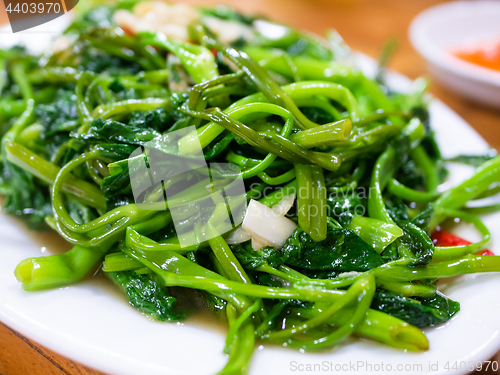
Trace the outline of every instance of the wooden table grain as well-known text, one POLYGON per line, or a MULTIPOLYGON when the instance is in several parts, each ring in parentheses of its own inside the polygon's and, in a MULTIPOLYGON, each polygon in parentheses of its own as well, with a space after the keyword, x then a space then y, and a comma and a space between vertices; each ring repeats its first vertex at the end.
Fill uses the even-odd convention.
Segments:
MULTIPOLYGON (((322 34, 329 28, 336 28, 351 47, 372 56, 376 57, 385 41, 393 37, 397 38, 399 43, 398 51, 390 63, 392 68, 413 79, 427 75, 424 62, 410 45, 407 35, 407 30, 410 22, 420 11, 443 1, 433 0, 244 0, 227 0, 222 2, 248 13, 259 13, 289 25, 322 34)), ((46 349, 0 323, 0 375, 81 375, 98 375, 99 373, 78 364, 46 349)), ((488 108, 461 98, 438 84, 432 84, 431 92, 454 110, 472 126, 496 149, 500 149, 500 111, 488 108)), ((8 22, 3 3, 0 0, 0 24, 8 22)), ((204 0, 186 0, 185 3, 198 4, 212 4, 221 2, 204 0)), ((491 370, 474 373, 477 374, 500 374, 491 370)), ((498 355, 491 359, 499 361, 498 355)))

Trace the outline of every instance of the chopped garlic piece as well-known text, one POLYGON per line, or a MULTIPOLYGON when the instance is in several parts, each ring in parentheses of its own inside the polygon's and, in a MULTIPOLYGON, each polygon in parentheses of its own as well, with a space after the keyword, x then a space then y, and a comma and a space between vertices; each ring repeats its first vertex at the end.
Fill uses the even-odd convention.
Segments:
POLYGON ((234 21, 227 20, 223 20, 216 17, 208 16, 203 18, 203 22, 208 29, 215 34, 218 40, 222 43, 228 44, 237 41, 238 39, 242 39, 246 41, 251 41, 254 37, 255 34, 253 28, 247 25, 234 21))
POLYGON ((252 237, 252 246, 255 251, 265 246, 277 248, 281 248, 285 242, 295 230, 297 226, 294 222, 284 216, 285 212, 283 214, 281 209, 279 213, 268 207, 252 199, 249 203, 243 222, 242 226, 252 237))
POLYGON ((71 45, 71 39, 65 35, 62 35, 56 38, 52 44, 52 50, 55 54, 56 53, 69 49, 71 45))
POLYGON ((293 205, 295 200, 295 195, 293 192, 293 194, 286 196, 277 204, 272 207, 273 211, 280 215, 286 215, 290 209, 293 205))
POLYGON ((120 10, 116 11, 113 17, 115 22, 125 30, 134 33, 142 31, 157 31, 162 33, 169 37, 186 41, 190 41, 187 29, 188 25, 200 19, 200 14, 196 8, 183 4, 168 5, 167 3, 156 1, 138 3, 133 9, 132 13, 126 10, 120 10))
POLYGON ((238 228, 229 234, 225 239, 226 242, 231 245, 236 244, 242 243, 252 239, 252 237, 244 228, 240 227, 238 227, 238 228))
POLYGON ((189 41, 188 25, 201 20, 209 30, 215 34, 220 42, 225 43, 229 43, 234 42, 239 39, 250 41, 255 38, 255 30, 250 26, 234 21, 221 19, 211 16, 207 16, 202 18, 201 14, 195 7, 184 4, 176 4, 172 5, 159 1, 148 1, 139 3, 134 7, 132 12, 125 10, 117 10, 113 17, 115 22, 122 28, 131 33, 136 33, 142 31, 155 31, 160 32, 171 38, 189 41))
POLYGON ((261 249, 262 248, 266 246, 265 244, 260 242, 255 239, 252 238, 251 245, 252 245, 252 249, 256 251, 261 249))

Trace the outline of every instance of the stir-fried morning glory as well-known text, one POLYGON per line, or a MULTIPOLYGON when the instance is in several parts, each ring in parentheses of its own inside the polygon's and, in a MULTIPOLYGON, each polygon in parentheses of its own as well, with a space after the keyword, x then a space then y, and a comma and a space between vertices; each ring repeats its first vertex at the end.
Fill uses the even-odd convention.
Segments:
POLYGON ((420 80, 408 94, 388 91, 381 74, 374 80, 346 63, 339 39, 327 41, 266 20, 245 16, 225 7, 199 8, 155 2, 119 1, 78 13, 72 24, 42 56, 32 56, 20 46, 0 51, 1 194, 6 195, 5 212, 25 219, 31 228, 53 230, 74 246, 67 253, 23 260, 13 272, 26 291, 61 287, 88 277, 100 266, 133 306, 154 319, 177 321, 190 314, 191 304, 179 303, 179 293, 187 294, 181 299, 203 298, 208 314, 217 314, 229 327, 225 349, 229 361, 219 374, 245 374, 256 342, 276 343, 311 352, 333 347, 353 335, 411 351, 427 350, 429 344, 421 328, 444 323, 460 312, 460 305, 439 292, 438 279, 471 273, 500 271, 500 258, 486 250, 492 235, 476 214, 497 209, 498 205, 480 207, 477 202, 500 191, 500 159, 495 152, 453 158, 477 167, 472 177, 445 192, 438 190, 447 173, 430 125, 424 86, 420 80), (444 226, 459 220, 473 224, 483 238, 474 244, 443 231, 444 226))

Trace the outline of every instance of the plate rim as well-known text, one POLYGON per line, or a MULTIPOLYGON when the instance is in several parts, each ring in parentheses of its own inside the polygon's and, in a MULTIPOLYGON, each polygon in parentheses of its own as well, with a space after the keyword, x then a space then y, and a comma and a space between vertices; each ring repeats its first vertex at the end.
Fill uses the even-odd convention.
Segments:
MULTIPOLYGON (((122 373, 124 368, 115 362, 117 361, 109 360, 109 354, 103 353, 96 355, 90 352, 75 350, 75 347, 83 345, 75 341, 73 345, 66 345, 71 337, 67 337, 66 342, 59 342, 58 336, 53 336, 47 335, 43 329, 30 327, 29 321, 19 316, 19 314, 9 315, 0 301, 0 321, 10 329, 18 332, 22 335, 46 348, 87 367, 106 373, 122 373)), ((497 353, 500 348, 500 335, 496 335, 496 340, 492 340, 488 343, 487 348, 483 348, 479 353, 474 353, 471 360, 475 362, 482 362, 487 360, 497 353)), ((434 97, 430 106, 430 110, 435 107, 434 111, 442 110, 446 110, 461 120, 467 126, 468 130, 473 132, 486 144, 488 143, 481 137, 477 131, 442 101, 434 97)), ((390 70, 389 77, 401 81, 412 82, 409 78, 397 72, 390 70)), ((354 52, 366 61, 370 61, 372 64, 376 61, 369 56, 356 51, 354 52)), ((468 371, 456 371, 458 372, 447 371, 446 374, 466 374, 468 371)), ((164 371, 164 373, 175 374, 170 371, 164 371)))

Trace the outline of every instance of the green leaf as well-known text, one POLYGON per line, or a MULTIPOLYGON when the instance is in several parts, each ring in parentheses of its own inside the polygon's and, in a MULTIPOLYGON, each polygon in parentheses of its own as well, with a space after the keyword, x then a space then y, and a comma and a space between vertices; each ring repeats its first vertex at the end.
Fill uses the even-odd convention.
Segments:
POLYGON ((347 229, 335 229, 327 231, 327 238, 320 242, 316 242, 306 233, 298 228, 285 243, 281 250, 281 252, 284 263, 290 265, 309 270, 323 270, 349 272, 350 271, 366 271, 379 266, 383 264, 382 259, 376 251, 351 230, 347 229))
POLYGON ((495 149, 491 149, 481 155, 467 155, 463 154, 447 160, 450 161, 465 164, 475 167, 479 167, 481 165, 497 156, 497 153, 495 149))
POLYGON ((460 309, 460 304, 437 293, 433 298, 427 298, 411 299, 395 293, 386 291, 377 291, 372 302, 371 308, 378 310, 405 321, 415 326, 420 328, 437 325, 445 322, 452 318, 460 309))
POLYGON ((90 127, 88 132, 84 134, 74 134, 75 138, 93 142, 114 142, 135 145, 143 145, 161 135, 156 130, 147 128, 128 125, 120 122, 111 120, 98 119, 91 122, 90 127))
POLYGON ((121 272, 114 272, 106 273, 114 282, 118 286, 124 291, 131 305, 146 314, 163 321, 167 320, 176 321, 183 319, 184 315, 176 311, 175 307, 176 299, 170 296, 166 290, 162 288, 159 284, 149 277, 145 275, 139 275, 132 271, 123 271, 121 272))

